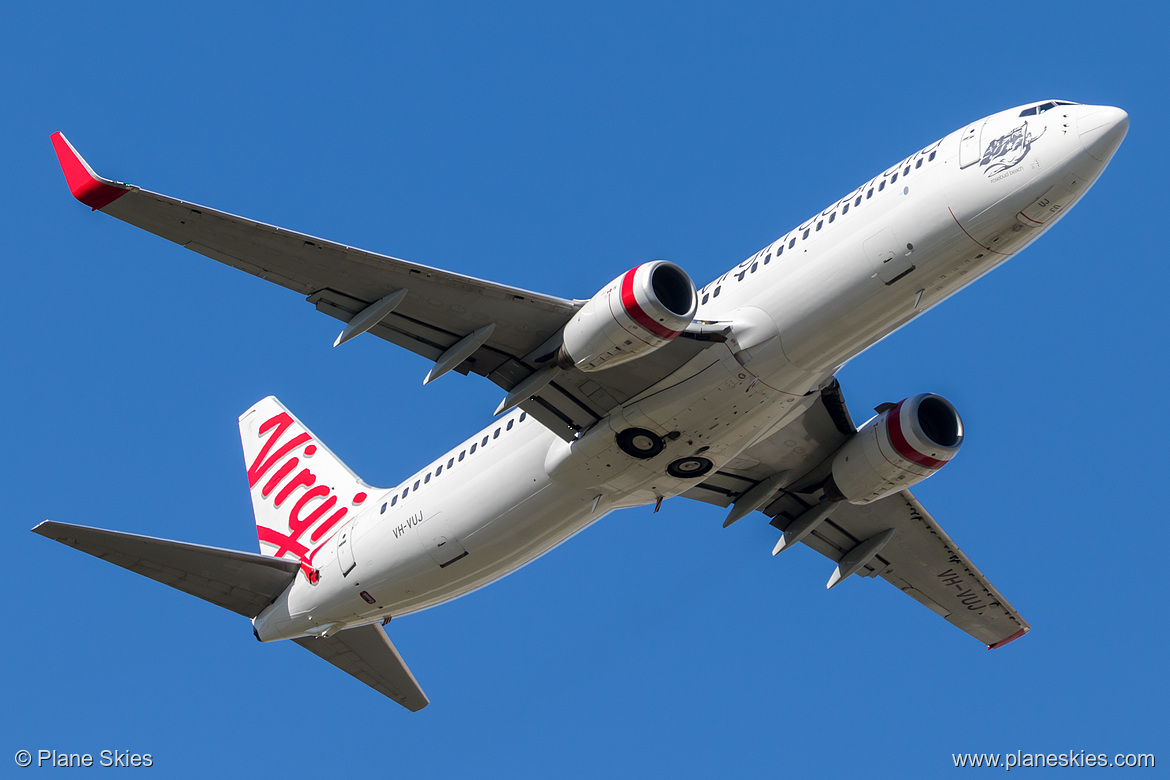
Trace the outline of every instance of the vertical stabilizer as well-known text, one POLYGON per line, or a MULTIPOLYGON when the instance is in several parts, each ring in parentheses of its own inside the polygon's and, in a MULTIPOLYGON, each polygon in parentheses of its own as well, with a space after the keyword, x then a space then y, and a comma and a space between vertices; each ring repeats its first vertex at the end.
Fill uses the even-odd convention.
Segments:
POLYGON ((270 396, 259 402, 241 416, 239 422, 249 486, 254 509, 260 550, 263 554, 300 561, 303 573, 313 582, 317 578, 312 558, 363 504, 373 489, 359 478, 275 398, 270 396))

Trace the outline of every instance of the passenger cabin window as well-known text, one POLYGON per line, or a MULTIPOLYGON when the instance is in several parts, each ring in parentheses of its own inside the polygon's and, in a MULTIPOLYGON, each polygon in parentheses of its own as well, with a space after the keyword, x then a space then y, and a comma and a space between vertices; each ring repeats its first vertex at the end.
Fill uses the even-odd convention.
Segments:
POLYGON ((466 451, 461 451, 458 457, 458 461, 462 462, 464 460, 466 453, 466 451))
POLYGON ((506 429, 510 431, 513 428, 515 420, 509 420, 507 424, 506 429))
POLYGON ((880 191, 878 192, 883 191, 887 183, 883 180, 879 185, 878 190, 880 191))
POLYGON ((435 471, 435 475, 436 477, 440 475, 441 474, 443 469, 443 465, 439 465, 435 471))
POLYGON ((836 213, 834 212, 830 214, 829 218, 829 222, 832 223, 835 221, 836 213))
POLYGON ((383 503, 381 507, 380 513, 383 514, 386 512, 388 504, 384 503, 383 503))
POLYGON ((522 422, 526 419, 526 412, 522 412, 519 418, 519 421, 522 422))
POLYGON ((854 206, 859 206, 862 200, 862 196, 859 194, 856 198, 854 204, 854 206))
POLYGON ((420 485, 420 481, 418 480, 417 479, 413 485, 413 489, 416 491, 419 489, 420 485))
POLYGON ((453 467, 455 458, 450 458, 447 464, 447 468, 449 469, 453 467))
POLYGON ((928 161, 932 161, 934 160, 936 156, 936 152, 932 151, 928 157, 928 161))
POLYGON ((908 165, 904 168, 903 172, 903 176, 904 176, 908 175, 911 169, 909 165, 908 165))
POLYGON ((865 197, 868 199, 872 198, 873 192, 874 192, 873 188, 870 188, 867 192, 865 197))
POLYGON ((819 220, 816 226, 816 230, 819 231, 822 229, 824 222, 823 220, 819 220))
POLYGON ((397 493, 396 495, 392 497, 390 504, 391 506, 395 506, 398 500, 398 498, 397 493))
POLYGON ((850 204, 849 203, 845 203, 843 207, 842 212, 843 215, 847 214, 850 208, 850 204))
POLYGON ((796 240, 795 236, 789 241, 788 246, 789 250, 790 249, 794 247, 796 240))
POLYGON ((810 234, 810 229, 805 229, 802 235, 802 239, 808 239, 808 238, 810 234))
POLYGON ((478 444, 474 443, 470 446, 469 454, 474 454, 476 451, 478 444))
POLYGON ((922 158, 919 158, 916 163, 915 166, 916 169, 921 167, 923 163, 923 162, 922 158))
POLYGON ((427 473, 425 476, 424 481, 423 479, 424 484, 428 483, 431 479, 431 473, 427 473))

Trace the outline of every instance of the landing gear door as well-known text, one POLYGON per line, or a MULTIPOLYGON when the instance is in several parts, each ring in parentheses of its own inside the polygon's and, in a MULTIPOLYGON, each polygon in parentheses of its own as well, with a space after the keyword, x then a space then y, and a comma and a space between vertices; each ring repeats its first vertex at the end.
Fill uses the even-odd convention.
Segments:
POLYGON ((959 156, 960 168, 964 169, 978 162, 981 158, 980 138, 982 129, 985 123, 981 121, 970 126, 964 131, 960 141, 960 151, 959 156))

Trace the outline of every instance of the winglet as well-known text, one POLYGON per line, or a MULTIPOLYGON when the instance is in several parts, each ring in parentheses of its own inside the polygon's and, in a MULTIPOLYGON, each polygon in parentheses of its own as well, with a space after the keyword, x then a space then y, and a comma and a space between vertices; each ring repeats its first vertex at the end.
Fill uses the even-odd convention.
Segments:
POLYGON ((76 199, 95 210, 102 209, 129 191, 126 186, 98 176, 68 141, 60 131, 50 136, 71 193, 76 199))
POLYGON ((1025 635, 1030 630, 1026 626, 1008 637, 993 644, 988 645, 988 650, 997 649, 1025 635))

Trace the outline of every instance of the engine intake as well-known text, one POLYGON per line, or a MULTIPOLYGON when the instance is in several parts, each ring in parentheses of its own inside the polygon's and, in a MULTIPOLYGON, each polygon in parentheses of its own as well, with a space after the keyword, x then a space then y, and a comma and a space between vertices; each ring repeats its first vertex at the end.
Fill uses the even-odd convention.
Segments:
POLYGON ((947 464, 959 450, 963 439, 963 423, 954 407, 942 397, 934 394, 920 394, 906 399, 879 414, 861 427, 838 452, 834 458, 825 490, 828 497, 857 504, 867 504, 921 482, 947 464))
POLYGON ((697 308, 697 295, 693 281, 680 267, 667 261, 658 260, 643 264, 624 273, 600 291, 577 312, 564 329, 563 344, 557 354, 557 363, 565 368, 575 367, 583 371, 590 372, 625 363, 656 350, 677 336, 693 321, 697 308))

